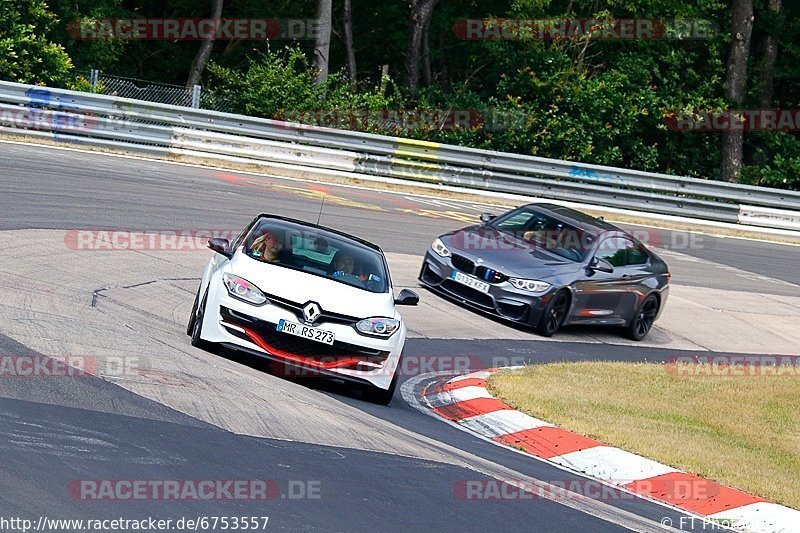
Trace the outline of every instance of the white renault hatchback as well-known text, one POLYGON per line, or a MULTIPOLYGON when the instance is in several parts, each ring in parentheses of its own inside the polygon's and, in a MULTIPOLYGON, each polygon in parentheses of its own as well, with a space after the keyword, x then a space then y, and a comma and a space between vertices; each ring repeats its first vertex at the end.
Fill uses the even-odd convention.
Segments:
POLYGON ((259 215, 232 244, 224 239, 211 239, 208 246, 216 253, 205 268, 187 329, 194 346, 205 348, 221 346, 269 358, 288 376, 320 375, 347 381, 363 386, 366 399, 377 403, 389 404, 397 383, 397 373, 406 337, 406 327, 395 306, 419 304, 418 294, 404 288, 395 299, 384 254, 378 246, 338 231, 296 220, 270 215, 259 215))

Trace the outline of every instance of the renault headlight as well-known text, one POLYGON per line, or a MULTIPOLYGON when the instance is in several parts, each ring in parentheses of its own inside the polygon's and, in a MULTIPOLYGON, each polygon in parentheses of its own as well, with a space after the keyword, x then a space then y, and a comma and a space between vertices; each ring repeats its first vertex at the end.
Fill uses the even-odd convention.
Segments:
POLYGON ((387 338, 394 334, 400 327, 400 320, 385 318, 371 318, 359 321, 356 325, 356 329, 362 334, 387 338))
POLYGON ((250 282, 238 276, 226 272, 223 276, 223 281, 230 296, 247 302, 256 305, 262 305, 268 301, 265 294, 256 286, 250 282))

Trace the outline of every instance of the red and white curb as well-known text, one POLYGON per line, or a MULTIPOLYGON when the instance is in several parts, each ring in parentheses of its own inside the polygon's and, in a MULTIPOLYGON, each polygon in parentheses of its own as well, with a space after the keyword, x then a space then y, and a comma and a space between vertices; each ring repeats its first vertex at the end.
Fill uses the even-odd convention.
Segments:
POLYGON ((442 378, 426 386, 422 391, 421 403, 434 415, 482 437, 575 472, 588 476, 638 495, 703 518, 727 524, 733 529, 756 533, 779 533, 800 532, 800 511, 776 504, 749 494, 685 472, 563 429, 515 410, 492 396, 486 388, 486 381, 493 371, 487 370, 449 378, 442 378))

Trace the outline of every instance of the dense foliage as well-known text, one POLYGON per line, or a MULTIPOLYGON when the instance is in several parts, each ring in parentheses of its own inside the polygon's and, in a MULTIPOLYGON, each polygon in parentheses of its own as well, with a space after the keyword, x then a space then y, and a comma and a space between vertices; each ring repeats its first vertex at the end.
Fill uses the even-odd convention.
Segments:
MULTIPOLYGON (((438 125, 406 128, 391 112, 381 121, 340 121, 340 125, 412 137, 534 155, 714 179, 720 179, 720 132, 670 130, 666 118, 677 113, 730 108, 725 96, 726 69, 731 43, 731 2, 727 0, 382 0, 351 0, 357 82, 347 77, 343 1, 335 0, 329 77, 320 84, 314 79, 314 39, 261 41, 253 40, 217 41, 202 79, 203 88, 227 102, 234 111, 265 117, 302 117, 313 122, 324 116, 370 116, 367 110, 400 109, 407 115, 426 110, 441 118, 450 110, 466 110, 471 119, 457 128, 444 119, 438 125), (668 38, 644 40, 536 39, 506 40, 463 40, 453 26, 459 19, 488 17, 529 19, 580 18, 637 18, 704 21, 713 30, 707 35, 670 34, 668 38), (415 12, 427 4, 432 10, 419 69, 419 89, 408 85, 407 62, 415 12)), ((212 1, 176 0, 13 0, 0 3, 0 78, 71 86, 91 67, 112 74, 183 84, 199 46, 198 41, 75 40, 67 30, 70 20, 82 17, 207 17, 212 1)), ((783 0, 780 11, 769 8, 776 0, 752 0, 755 14, 747 73, 745 109, 762 108, 766 68, 774 78, 774 89, 769 96, 769 108, 800 109, 800 4, 783 0), (774 67, 765 67, 767 37, 775 39, 778 51, 774 67)), ((800 189, 800 141, 796 132, 762 131, 745 133, 743 182, 800 189)), ((316 0, 224 0, 224 18, 312 19, 316 17, 316 0)))
POLYGON ((44 0, 5 0, 0 3, 0 79, 21 82, 33 81, 54 84, 64 84, 72 67, 70 59, 61 46, 52 41, 58 41, 55 30, 56 18, 48 9, 44 0))

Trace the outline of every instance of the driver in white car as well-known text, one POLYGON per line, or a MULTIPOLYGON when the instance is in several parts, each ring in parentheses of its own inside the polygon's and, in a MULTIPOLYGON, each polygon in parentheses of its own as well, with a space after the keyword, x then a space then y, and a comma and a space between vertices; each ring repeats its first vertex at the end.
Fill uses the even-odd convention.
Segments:
POLYGON ((254 241, 251 247, 251 251, 256 258, 265 262, 276 262, 282 249, 281 241, 271 232, 266 232, 254 241))
POLYGON ((353 256, 342 250, 336 252, 332 261, 333 271, 332 277, 336 278, 348 275, 353 275, 355 270, 355 260, 353 256))

